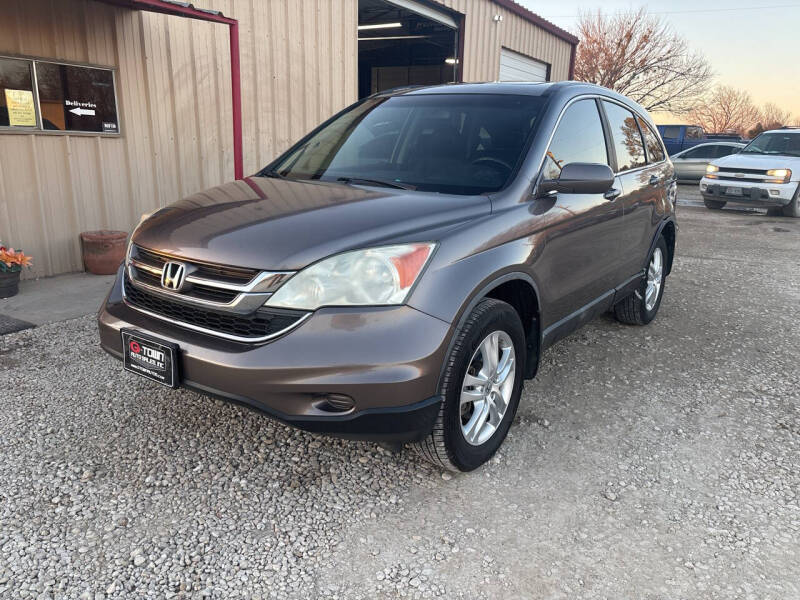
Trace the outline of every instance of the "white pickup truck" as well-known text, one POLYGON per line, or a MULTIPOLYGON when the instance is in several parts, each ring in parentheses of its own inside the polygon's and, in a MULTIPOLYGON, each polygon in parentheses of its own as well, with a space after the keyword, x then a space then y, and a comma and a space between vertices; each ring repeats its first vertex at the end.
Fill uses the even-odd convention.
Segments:
POLYGON ((713 161, 708 165, 705 176, 701 179, 700 190, 706 206, 711 209, 720 209, 730 202, 752 206, 767 207, 769 214, 800 217, 800 128, 785 128, 763 132, 739 152, 713 161))

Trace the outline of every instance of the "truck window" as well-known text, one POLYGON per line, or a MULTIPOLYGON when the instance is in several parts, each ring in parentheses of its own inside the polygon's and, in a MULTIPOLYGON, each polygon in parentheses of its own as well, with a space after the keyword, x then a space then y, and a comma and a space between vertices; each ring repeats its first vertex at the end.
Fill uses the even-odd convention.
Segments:
POLYGON ((704 137, 705 133, 702 127, 696 126, 687 127, 686 134, 686 139, 701 139, 704 137))
POLYGON ((662 128, 662 138, 667 139, 676 139, 680 138, 680 134, 681 128, 680 126, 666 126, 662 128))

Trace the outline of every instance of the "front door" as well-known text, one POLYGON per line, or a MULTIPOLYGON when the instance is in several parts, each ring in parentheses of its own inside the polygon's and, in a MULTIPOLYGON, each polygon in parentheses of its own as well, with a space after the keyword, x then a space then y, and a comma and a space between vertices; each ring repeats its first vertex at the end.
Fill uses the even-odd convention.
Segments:
MULTIPOLYGON (((562 334, 580 324, 582 314, 589 318, 596 313, 590 308, 603 300, 614 287, 620 251, 620 237, 623 231, 623 212, 621 202, 611 194, 574 194, 558 193, 553 200, 553 226, 548 228, 546 241, 538 263, 542 278, 548 282, 547 289, 542 291, 553 310, 543 317, 543 327, 562 328, 562 334)), ((571 104, 566 110, 555 132, 545 159, 543 179, 557 179, 563 166, 574 162, 609 164, 607 149, 598 106, 594 99, 584 99, 571 104)), ((621 191, 617 180, 614 187, 621 191)))

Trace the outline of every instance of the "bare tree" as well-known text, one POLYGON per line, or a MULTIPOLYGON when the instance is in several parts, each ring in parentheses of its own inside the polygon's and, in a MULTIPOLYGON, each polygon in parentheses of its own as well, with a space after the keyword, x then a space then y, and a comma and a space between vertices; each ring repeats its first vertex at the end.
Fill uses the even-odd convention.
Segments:
POLYGON ((708 88, 713 73, 705 58, 689 49, 688 42, 661 19, 647 14, 643 9, 608 16, 600 12, 582 14, 578 25, 580 42, 578 46, 575 65, 575 78, 607 87, 627 96, 643 105, 647 110, 671 112, 677 114, 688 112, 708 88))
POLYGON ((761 110, 761 115, 759 120, 763 125, 765 129, 772 129, 781 127, 789 124, 792 120, 792 114, 772 103, 766 103, 761 110))
POLYGON ((759 111, 753 103, 748 92, 728 86, 719 85, 689 113, 688 118, 691 122, 700 125, 709 133, 737 133, 744 136, 759 120, 759 111))

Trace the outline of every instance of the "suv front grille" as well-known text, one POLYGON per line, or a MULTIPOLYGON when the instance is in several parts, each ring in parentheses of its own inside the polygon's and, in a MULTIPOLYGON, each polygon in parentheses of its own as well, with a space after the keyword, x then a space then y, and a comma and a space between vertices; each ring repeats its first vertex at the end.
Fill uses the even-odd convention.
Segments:
MULTIPOLYGON (((195 269, 194 273, 200 277, 222 283, 241 284, 247 284, 258 274, 258 270, 245 268, 211 264, 192 261, 182 261, 192 264, 195 269)), ((175 259, 171 257, 134 244, 132 252, 139 261, 160 270, 167 261, 175 259)))
POLYGON ((147 312, 171 322, 212 335, 243 342, 260 342, 276 337, 301 323, 310 314, 299 311, 276 310, 261 308, 248 315, 241 315, 202 309, 165 298, 135 287, 126 273, 124 279, 124 294, 126 302, 133 307, 147 312))

